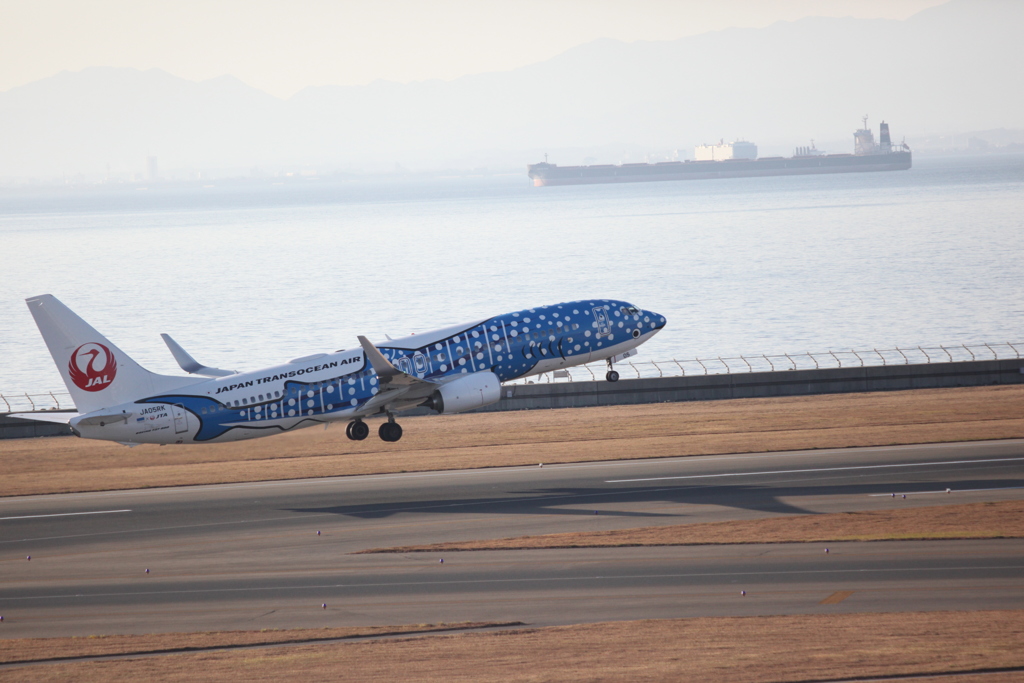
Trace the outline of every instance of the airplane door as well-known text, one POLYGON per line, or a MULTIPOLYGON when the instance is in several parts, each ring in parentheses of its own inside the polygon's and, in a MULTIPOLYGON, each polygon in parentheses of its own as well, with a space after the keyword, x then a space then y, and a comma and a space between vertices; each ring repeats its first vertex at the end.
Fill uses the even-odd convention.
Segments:
POLYGON ((605 336, 610 334, 610 327, 608 315, 606 310, 603 306, 599 306, 592 309, 595 320, 597 323, 597 332, 598 336, 605 336))
POLYGON ((412 366, 409 357, 400 357, 397 362, 396 365, 398 369, 407 374, 413 374, 412 366))
POLYGON ((182 405, 172 404, 171 409, 174 425, 175 433, 178 434, 183 433, 188 431, 188 425, 187 414, 182 405))

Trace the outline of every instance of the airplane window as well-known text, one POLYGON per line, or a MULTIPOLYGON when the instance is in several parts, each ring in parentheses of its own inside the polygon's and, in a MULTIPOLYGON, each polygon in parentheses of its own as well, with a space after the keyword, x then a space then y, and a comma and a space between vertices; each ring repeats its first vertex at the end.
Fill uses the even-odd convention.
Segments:
POLYGON ((275 397, 279 397, 280 396, 280 392, 279 391, 275 391, 274 394, 275 397))
POLYGON ((239 401, 235 399, 234 404, 237 408, 239 405, 239 401))
POLYGON ((443 352, 437 354, 436 359, 439 363, 440 362, 444 361, 446 356, 443 352))
POLYGON ((575 330, 576 330, 579 328, 579 324, 577 323, 573 323, 572 325, 572 329, 575 330))
POLYGON ((201 413, 205 415, 207 412, 207 411, 206 407, 201 407, 201 413))
POLYGON ((247 405, 247 402, 245 398, 243 398, 242 401, 242 405, 247 405))
POLYGON ((261 402, 263 399, 263 395, 261 394, 257 396, 261 402))
POLYGON ((255 404, 256 402, 256 398, 254 397, 250 397, 250 399, 251 403, 255 404))

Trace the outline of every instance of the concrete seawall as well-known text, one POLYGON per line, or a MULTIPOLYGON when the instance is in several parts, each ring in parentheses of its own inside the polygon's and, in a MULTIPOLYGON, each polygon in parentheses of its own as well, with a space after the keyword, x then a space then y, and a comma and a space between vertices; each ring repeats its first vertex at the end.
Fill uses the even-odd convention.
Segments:
MULTIPOLYGON (((547 383, 504 386, 501 401, 478 411, 487 412, 615 405, 769 397, 955 387, 1024 384, 1024 359, 837 368, 828 369, 741 373, 629 380, 612 383, 601 381, 547 383)), ((0 438, 26 438, 42 436, 71 435, 70 428, 64 425, 16 419, 0 413, 0 438)), ((426 409, 418 409, 404 414, 431 414, 426 409)))
POLYGON ((1009 384, 1024 384, 1024 359, 860 367, 728 374, 629 380, 612 383, 597 381, 505 386, 501 402, 479 410, 492 411, 553 408, 787 396, 1009 384))
POLYGON ((71 428, 67 425, 12 418, 7 414, 0 414, 0 439, 29 438, 47 436, 59 436, 72 435, 71 428))

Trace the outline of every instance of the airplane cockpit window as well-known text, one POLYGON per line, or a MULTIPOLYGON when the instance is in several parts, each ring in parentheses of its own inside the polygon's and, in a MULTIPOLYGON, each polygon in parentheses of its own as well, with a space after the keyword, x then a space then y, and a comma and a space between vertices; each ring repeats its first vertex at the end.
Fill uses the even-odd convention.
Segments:
POLYGON ((637 315, 640 310, 633 306, 628 306, 621 309, 625 314, 630 315, 637 315))

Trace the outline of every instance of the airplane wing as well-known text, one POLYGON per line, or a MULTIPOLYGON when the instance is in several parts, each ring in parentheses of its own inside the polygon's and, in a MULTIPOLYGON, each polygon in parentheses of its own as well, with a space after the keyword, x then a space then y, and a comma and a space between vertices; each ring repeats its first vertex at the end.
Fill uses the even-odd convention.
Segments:
POLYGON ((82 413, 74 412, 32 412, 28 413, 12 413, 8 415, 10 417, 52 423, 67 424, 74 418, 78 417, 82 413))
POLYGON ((377 374, 383 389, 386 385, 390 387, 425 385, 436 389, 437 383, 419 378, 401 371, 388 361, 380 351, 364 336, 357 336, 367 358, 374 370, 377 374))
POLYGON ((375 395, 360 409, 359 413, 369 415, 386 409, 389 404, 399 401, 407 407, 414 405, 418 400, 426 398, 433 394, 438 386, 437 382, 422 379, 406 373, 397 368, 364 336, 357 336, 366 357, 379 378, 380 391, 375 395))
POLYGON ((200 364, 175 341, 168 334, 161 334, 162 338, 165 342, 179 366, 187 373, 210 377, 222 377, 237 374, 237 371, 214 368, 200 364))

